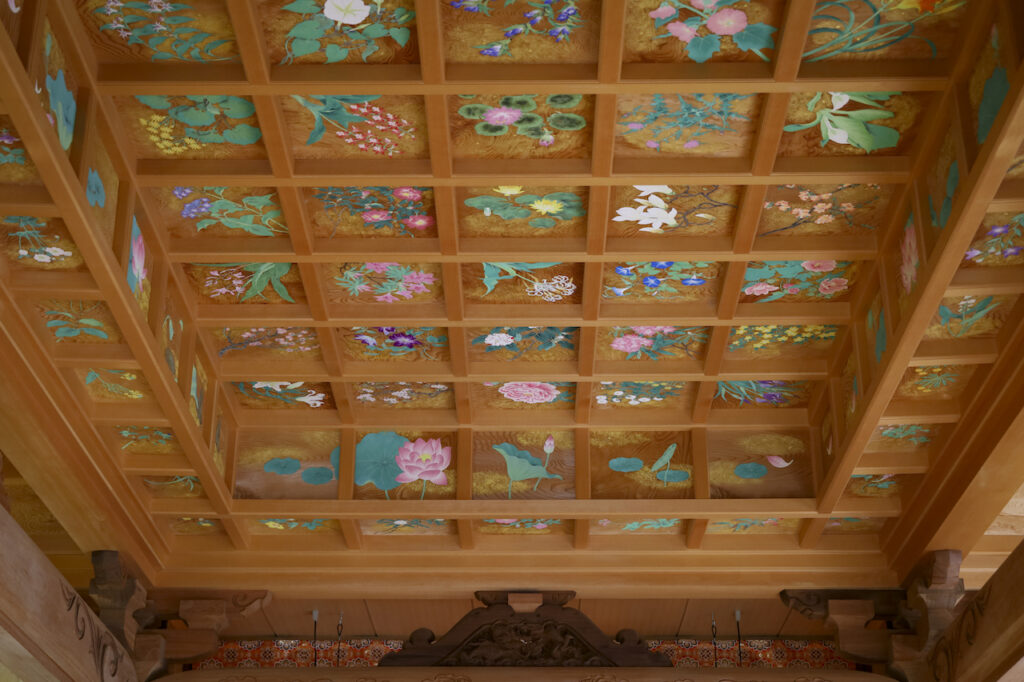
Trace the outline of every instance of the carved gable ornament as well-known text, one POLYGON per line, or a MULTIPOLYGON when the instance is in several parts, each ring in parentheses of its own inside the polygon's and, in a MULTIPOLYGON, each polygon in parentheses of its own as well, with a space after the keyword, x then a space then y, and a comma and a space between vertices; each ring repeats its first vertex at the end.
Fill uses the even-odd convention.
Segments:
POLYGON ((401 651, 385 655, 380 662, 380 666, 450 666, 473 667, 529 666, 538 667, 671 667, 671 662, 665 654, 650 652, 635 630, 622 630, 613 639, 604 634, 590 619, 578 610, 564 606, 576 596, 574 592, 542 592, 541 604, 531 612, 518 612, 510 605, 508 592, 476 592, 476 598, 486 606, 472 610, 438 640, 430 629, 422 628, 413 632, 401 651))

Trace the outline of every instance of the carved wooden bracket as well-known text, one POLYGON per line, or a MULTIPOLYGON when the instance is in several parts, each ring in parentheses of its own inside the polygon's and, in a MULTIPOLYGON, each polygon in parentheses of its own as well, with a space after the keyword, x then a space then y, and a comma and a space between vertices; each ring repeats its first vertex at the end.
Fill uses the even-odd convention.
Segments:
POLYGON ((961 553, 955 549, 931 552, 908 577, 905 589, 875 590, 785 590, 780 593, 783 602, 807 617, 826 620, 835 631, 839 650, 857 660, 870 663, 886 663, 892 674, 909 682, 929 680, 928 657, 938 640, 954 620, 964 592, 963 582, 959 577, 961 553))
MULTIPOLYGON (((579 611, 565 606, 574 596, 575 592, 541 592, 541 604, 531 612, 519 613, 510 605, 510 592, 476 592, 476 598, 486 606, 472 610, 438 640, 430 629, 421 628, 412 633, 401 651, 386 655, 380 662, 380 666, 537 666, 670 667, 671 663, 666 655, 650 652, 634 630, 621 630, 614 640, 603 634, 592 621, 579 611)), ((512 602, 523 602, 513 595, 512 602)))
POLYGON ((111 550, 93 551, 92 558, 95 578, 89 584, 89 594, 98 606, 100 619, 115 636, 130 650, 134 649, 136 636, 141 624, 135 619, 135 612, 143 609, 146 605, 146 591, 136 579, 128 576, 117 552, 111 550))

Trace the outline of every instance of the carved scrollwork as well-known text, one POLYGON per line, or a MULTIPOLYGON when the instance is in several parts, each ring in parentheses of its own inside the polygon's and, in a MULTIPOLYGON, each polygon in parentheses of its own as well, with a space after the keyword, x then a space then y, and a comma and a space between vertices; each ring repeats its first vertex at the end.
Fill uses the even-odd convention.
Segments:
POLYGON ((936 644, 928 659, 934 680, 938 682, 953 682, 962 650, 975 644, 979 624, 985 613, 990 595, 992 582, 988 582, 971 600, 959 617, 936 644))
POLYGON ((60 582, 67 613, 71 613, 77 640, 87 640, 96 669, 101 680, 117 680, 118 671, 124 655, 113 636, 95 622, 96 617, 73 588, 66 583, 60 582))
POLYGON ((513 619, 501 619, 482 627, 456 650, 439 661, 439 665, 452 666, 606 666, 614 664, 583 640, 565 624, 550 620, 531 622, 513 619))

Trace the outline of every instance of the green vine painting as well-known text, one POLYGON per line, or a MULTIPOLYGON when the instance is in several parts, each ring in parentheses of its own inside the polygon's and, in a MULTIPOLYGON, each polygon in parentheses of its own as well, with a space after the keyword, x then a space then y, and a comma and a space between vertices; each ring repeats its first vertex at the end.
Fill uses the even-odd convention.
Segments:
POLYGON ((618 457, 610 459, 607 464, 608 468, 615 472, 624 473, 647 472, 660 482, 662 486, 667 487, 671 483, 683 483, 689 481, 691 474, 688 466, 681 466, 677 464, 677 468, 673 468, 673 459, 678 447, 676 443, 669 444, 659 457, 646 470, 644 460, 638 457, 618 457))
POLYGON ((408 45, 413 35, 415 12, 404 3, 382 0, 293 0, 279 9, 295 16, 296 22, 290 25, 284 38, 282 64, 309 63, 335 63, 358 60, 364 63, 388 61, 388 57, 408 45))
POLYGON ((251 100, 239 96, 219 95, 174 96, 152 95, 138 95, 134 98, 153 113, 138 119, 148 139, 161 155, 174 156, 187 153, 192 156, 210 145, 248 146, 260 142, 262 135, 260 129, 247 121, 254 121, 255 108, 251 100))
POLYGON ((365 298, 364 295, 370 296, 375 302, 391 304, 396 302, 434 298, 440 296, 440 281, 435 273, 415 264, 405 264, 386 262, 372 262, 368 263, 346 263, 339 266, 338 274, 333 278, 336 286, 352 299, 365 298))
POLYGON ((554 192, 542 195, 523 193, 522 186, 497 186, 492 189, 492 194, 472 196, 464 201, 465 205, 478 210, 486 217, 492 217, 505 221, 521 219, 528 219, 529 226, 542 231, 558 226, 561 221, 567 221, 587 215, 582 199, 578 194, 570 192, 554 192))
POLYGON ((759 302, 769 302, 787 298, 791 300, 834 300, 848 290, 855 278, 857 269, 856 263, 848 261, 821 260, 817 261, 780 261, 750 262, 745 272, 743 294, 759 302))
POLYGON ((761 22, 750 23, 746 12, 731 6, 738 4, 741 0, 663 0, 660 6, 648 13, 656 30, 663 29, 666 33, 655 35, 656 39, 672 37, 685 44, 687 56, 696 63, 705 63, 723 50, 723 40, 726 45, 730 43, 740 50, 751 52, 764 61, 769 61, 766 51, 774 47, 774 27, 761 22))
POLYGON ((661 262, 631 262, 621 263, 606 270, 603 291, 603 298, 617 298, 638 299, 646 301, 669 300, 695 300, 708 297, 712 289, 711 283, 719 277, 720 265, 717 263, 699 261, 665 261, 661 262))
POLYGON ((120 334, 111 328, 108 322, 97 318, 107 318, 109 314, 104 303, 96 301, 48 301, 49 306, 41 312, 48 318, 45 325, 53 334, 57 342, 72 340, 90 342, 106 342, 120 340, 120 334))
POLYGON ((825 147, 829 142, 862 150, 868 153, 883 149, 895 148, 900 140, 900 132, 895 128, 871 122, 893 119, 896 114, 885 106, 891 98, 902 93, 894 92, 816 92, 805 105, 806 112, 813 113, 813 118, 809 121, 786 124, 782 130, 786 132, 798 132, 818 126, 820 133, 820 146, 825 147))
POLYGON ((908 443, 915 447, 921 446, 932 442, 934 433, 934 426, 925 425, 908 424, 906 425, 898 425, 883 427, 879 427, 879 436, 886 441, 904 444, 908 443))
POLYGON ((190 4, 172 0, 106 0, 92 12, 102 21, 99 30, 111 37, 115 36, 127 47, 137 46, 140 53, 149 56, 152 61, 176 61, 205 63, 238 60, 237 45, 227 17, 205 15, 190 4))
POLYGON ((987 48, 977 62, 978 69, 991 63, 991 70, 984 82, 980 95, 975 103, 975 92, 974 73, 972 77, 970 87, 972 103, 975 107, 976 142, 980 145, 985 142, 1008 92, 1010 86, 1008 72, 1001 59, 1002 53, 998 29, 993 25, 990 34, 990 38, 987 48))
MULTIPOLYGON (((458 108, 457 114, 464 119, 478 122, 472 127, 477 135, 488 137, 514 135, 533 140, 541 147, 549 147, 555 144, 557 131, 580 131, 588 126, 587 118, 573 111, 580 108, 584 101, 583 95, 574 94, 552 94, 543 97, 543 109, 538 112, 537 95, 506 95, 501 98, 497 107, 479 103, 466 103, 458 108)), ((460 95, 464 99, 476 99, 475 95, 460 95)))
POLYGON ((173 434, 169 428, 137 426, 126 426, 117 428, 117 433, 124 441, 119 449, 132 449, 133 451, 155 449, 159 449, 177 443, 173 434))
POLYGON ((0 166, 8 164, 22 166, 26 165, 26 151, 19 138, 8 128, 2 127, 0 130, 0 166))
POLYGON ((292 263, 226 263, 224 264, 191 264, 193 268, 206 270, 201 279, 201 286, 205 295, 213 299, 221 299, 225 302, 238 302, 268 300, 268 287, 281 299, 290 303, 296 302, 283 280, 292 273, 292 263))
POLYGON ((397 533, 420 534, 447 534, 449 522, 444 519, 376 519, 371 527, 362 526, 362 532, 375 535, 382 534, 387 535, 397 533))
POLYGON ((808 45, 803 55, 804 61, 813 62, 829 59, 859 57, 883 58, 891 47, 916 42, 909 50, 921 50, 924 57, 940 57, 936 43, 925 35, 919 35, 918 28, 946 14, 950 22, 955 22, 961 9, 966 5, 966 0, 819 0, 812 20, 808 45))
POLYGON ((294 457, 274 457, 267 460, 263 465, 263 472, 270 474, 289 477, 298 473, 302 484, 314 486, 322 486, 337 480, 339 474, 340 460, 340 447, 335 447, 328 456, 328 466, 306 466, 306 462, 294 457))
POLYGON ((258 523, 267 528, 274 531, 286 531, 299 529, 305 531, 333 530, 337 527, 337 523, 333 520, 329 519, 315 519, 303 520, 291 518, 275 518, 271 519, 259 519, 258 523))
POLYGON ((229 235, 243 233, 253 236, 267 237, 288 235, 288 230, 282 219, 282 213, 276 193, 254 194, 232 198, 235 193, 232 188, 212 186, 206 187, 194 187, 176 186, 171 193, 180 203, 180 217, 193 222, 195 232, 200 235, 207 230, 214 233, 229 235))
POLYGON ((99 399, 128 400, 139 400, 147 396, 143 388, 144 383, 139 372, 133 371, 101 368, 97 369, 88 368, 84 376, 84 382, 92 397, 99 399))
POLYGON ((661 94, 645 96, 636 107, 629 108, 626 100, 620 102, 619 133, 630 145, 656 152, 664 151, 679 154, 722 155, 723 150, 733 154, 744 149, 746 144, 742 139, 747 134, 752 116, 752 105, 758 101, 755 95, 728 93, 693 93, 670 96, 661 94))
POLYGON ((810 387, 807 381, 754 380, 744 380, 740 381, 718 381, 714 399, 726 407, 742 406, 795 407, 806 405, 810 387))
POLYGON ((964 260, 969 263, 984 266, 1016 265, 1024 260, 1024 213, 1020 213, 1008 218, 998 214, 994 216, 998 220, 988 221, 996 224, 985 225, 983 232, 976 238, 965 253, 964 260))
MULTIPOLYGON (((955 299, 943 299, 938 308, 936 315, 938 321, 946 335, 950 338, 970 337, 994 333, 999 328, 989 314, 1002 305, 1005 299, 997 299, 994 295, 985 296, 980 298, 968 295, 955 299)), ((933 336, 930 329, 928 336, 933 336)))
POLYGON ((492 446, 501 456, 505 462, 508 481, 508 499, 512 499, 513 483, 535 479, 533 490, 537 490, 543 479, 562 479, 561 475, 552 473, 548 471, 552 455, 555 450, 555 439, 550 434, 546 439, 543 446, 544 460, 539 458, 511 443, 505 442, 492 446))

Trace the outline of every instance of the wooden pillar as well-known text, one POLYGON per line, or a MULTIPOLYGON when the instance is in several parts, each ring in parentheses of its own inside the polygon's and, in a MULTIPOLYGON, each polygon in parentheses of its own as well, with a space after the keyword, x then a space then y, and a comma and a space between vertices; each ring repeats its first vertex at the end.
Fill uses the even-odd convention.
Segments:
POLYGON ((135 682, 137 678, 131 658, 123 647, 6 511, 0 510, 0 611, 0 658, 13 674, 27 681, 72 680, 76 682, 135 682))

